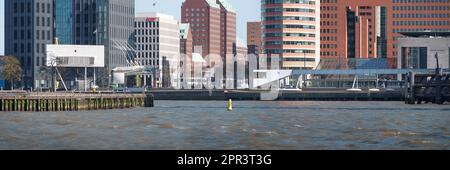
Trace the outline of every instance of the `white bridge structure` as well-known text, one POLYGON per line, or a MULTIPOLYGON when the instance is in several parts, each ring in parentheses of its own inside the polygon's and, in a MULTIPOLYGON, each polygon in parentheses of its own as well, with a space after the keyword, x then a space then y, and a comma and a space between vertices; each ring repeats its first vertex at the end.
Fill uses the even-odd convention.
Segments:
POLYGON ((315 75, 356 75, 354 76, 363 75, 398 75, 398 80, 401 80, 402 76, 408 73, 413 72, 417 74, 431 74, 435 72, 435 69, 349 69, 347 70, 254 70, 253 72, 263 76, 253 79, 252 87, 254 88, 266 85, 285 78, 291 76, 299 76, 299 82, 304 81, 300 78, 304 76, 315 75))

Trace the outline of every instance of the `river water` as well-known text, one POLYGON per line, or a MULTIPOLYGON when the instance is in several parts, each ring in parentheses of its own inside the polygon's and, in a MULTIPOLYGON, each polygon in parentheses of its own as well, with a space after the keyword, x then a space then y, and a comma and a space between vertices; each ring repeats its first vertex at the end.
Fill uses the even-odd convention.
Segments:
POLYGON ((0 149, 48 149, 52 150, 67 149, 135 149, 139 150, 168 149, 277 149, 347 149, 351 150, 368 149, 450 149, 450 105, 406 105, 401 102, 328 102, 306 101, 290 102, 266 101, 235 101, 232 113, 226 110, 227 101, 155 101, 156 108, 141 108, 121 110, 66 112, 33 113, 29 112, 0 113, 0 149))

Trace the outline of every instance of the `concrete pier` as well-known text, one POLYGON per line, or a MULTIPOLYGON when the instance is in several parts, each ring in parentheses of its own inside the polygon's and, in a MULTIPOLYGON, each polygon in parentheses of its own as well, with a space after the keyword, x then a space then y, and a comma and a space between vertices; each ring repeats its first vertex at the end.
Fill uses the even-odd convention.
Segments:
POLYGON ((28 93, 22 92, 10 93, 0 92, 0 111, 6 112, 19 111, 39 112, 58 111, 68 111, 91 110, 121 109, 125 108, 144 107, 153 107, 154 98, 152 94, 129 94, 125 93, 117 94, 119 93, 104 94, 82 93, 28 93))
POLYGON ((434 74, 418 74, 411 72, 406 75, 407 84, 407 88, 405 90, 405 104, 419 104, 426 103, 443 104, 446 102, 450 102, 450 73, 442 73, 438 71, 434 74))

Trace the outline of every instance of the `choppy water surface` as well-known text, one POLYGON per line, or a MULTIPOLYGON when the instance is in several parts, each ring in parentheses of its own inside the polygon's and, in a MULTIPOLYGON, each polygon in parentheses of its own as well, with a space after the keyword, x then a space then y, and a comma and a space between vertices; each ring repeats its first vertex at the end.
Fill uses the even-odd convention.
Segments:
POLYGON ((143 108, 124 110, 34 113, 28 112, 0 113, 0 149, 446 149, 450 149, 450 105, 406 105, 401 102, 323 102, 307 101, 292 102, 234 101, 234 111, 226 112, 226 101, 156 101, 156 108, 143 108))

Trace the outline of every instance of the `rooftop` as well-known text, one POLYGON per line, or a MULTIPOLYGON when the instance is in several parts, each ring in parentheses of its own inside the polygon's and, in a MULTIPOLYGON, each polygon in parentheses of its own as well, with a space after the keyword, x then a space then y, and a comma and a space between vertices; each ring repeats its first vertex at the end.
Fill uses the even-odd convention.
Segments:
POLYGON ((161 13, 153 12, 141 12, 136 14, 136 18, 145 18, 152 17, 166 19, 171 20, 175 20, 174 17, 174 16, 169 15, 161 13))
POLYGON ((216 0, 205 0, 208 4, 210 7, 219 8, 220 8, 219 4, 216 3, 216 0))
POLYGON ((398 32, 401 34, 407 37, 450 37, 450 31, 418 31, 414 32, 398 32))
POLYGON ((190 27, 189 23, 181 23, 180 26, 180 33, 181 39, 186 39, 188 36, 189 31, 190 27))
POLYGON ((231 3, 230 3, 226 0, 219 0, 219 1, 224 7, 227 11, 234 12, 235 14, 235 11, 232 6, 231 3))

